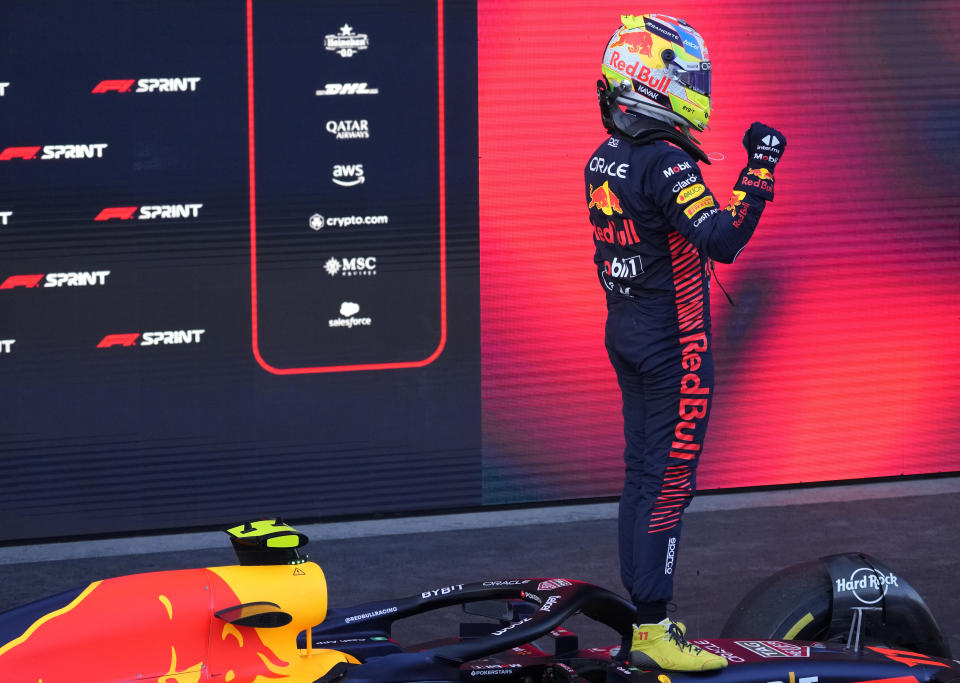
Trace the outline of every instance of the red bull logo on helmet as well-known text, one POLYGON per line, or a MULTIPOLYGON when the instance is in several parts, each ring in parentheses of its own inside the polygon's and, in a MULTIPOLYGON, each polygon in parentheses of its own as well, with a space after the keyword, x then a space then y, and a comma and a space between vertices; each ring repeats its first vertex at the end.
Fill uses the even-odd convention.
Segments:
POLYGON ((652 37, 646 30, 633 30, 621 29, 615 42, 611 43, 609 47, 626 47, 627 51, 639 55, 652 56, 652 52, 653 42, 652 37))
POLYGON ((596 207, 606 216, 612 216, 614 212, 621 214, 623 213, 619 199, 609 188, 609 181, 605 181, 602 185, 596 188, 590 185, 589 195, 590 199, 588 209, 596 207))

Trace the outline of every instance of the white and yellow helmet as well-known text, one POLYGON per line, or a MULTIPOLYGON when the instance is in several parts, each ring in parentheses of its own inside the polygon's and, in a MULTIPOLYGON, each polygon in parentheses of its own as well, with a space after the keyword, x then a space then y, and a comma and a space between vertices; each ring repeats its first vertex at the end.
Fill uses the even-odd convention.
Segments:
POLYGON ((618 94, 617 101, 629 110, 666 120, 684 128, 692 127, 701 132, 709 126, 710 106, 711 66, 706 46, 700 34, 683 20, 661 14, 621 15, 622 25, 609 40, 603 56, 602 73, 609 88, 618 94))

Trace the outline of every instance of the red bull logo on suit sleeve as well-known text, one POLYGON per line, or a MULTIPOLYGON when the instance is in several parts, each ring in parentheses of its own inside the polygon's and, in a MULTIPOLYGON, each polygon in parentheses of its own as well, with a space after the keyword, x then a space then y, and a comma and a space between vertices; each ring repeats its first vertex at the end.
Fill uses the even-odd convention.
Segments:
POLYGON ((588 209, 596 207, 607 216, 612 216, 614 212, 621 214, 623 213, 618 197, 612 191, 609 187, 609 181, 606 181, 600 186, 594 189, 591 183, 589 190, 589 194, 590 200, 588 205, 588 209))

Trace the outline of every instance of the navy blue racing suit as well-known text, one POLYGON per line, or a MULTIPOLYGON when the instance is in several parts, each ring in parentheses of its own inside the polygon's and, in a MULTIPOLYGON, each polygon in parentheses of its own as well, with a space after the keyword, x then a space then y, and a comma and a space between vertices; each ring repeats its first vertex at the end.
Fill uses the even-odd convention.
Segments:
POLYGON ((774 182, 768 170, 745 169, 728 204, 724 209, 704 183, 698 165, 688 152, 662 139, 640 144, 617 132, 598 147, 585 168, 585 191, 596 249, 594 260, 607 303, 605 344, 622 392, 625 442, 625 477, 619 515, 619 548, 622 581, 636 604, 665 603, 673 598, 673 573, 678 551, 682 514, 695 492, 697 462, 702 451, 713 395, 714 372, 710 320, 708 258, 731 264, 753 234, 774 182))

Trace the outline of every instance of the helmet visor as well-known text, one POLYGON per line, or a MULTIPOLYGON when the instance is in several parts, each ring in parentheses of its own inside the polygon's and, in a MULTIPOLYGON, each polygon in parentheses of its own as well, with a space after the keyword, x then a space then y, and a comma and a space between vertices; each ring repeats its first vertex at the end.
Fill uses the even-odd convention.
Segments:
POLYGON ((692 69, 686 70, 680 68, 676 74, 676 79, 682 84, 705 96, 710 96, 711 92, 711 71, 709 62, 702 62, 699 70, 692 69))

